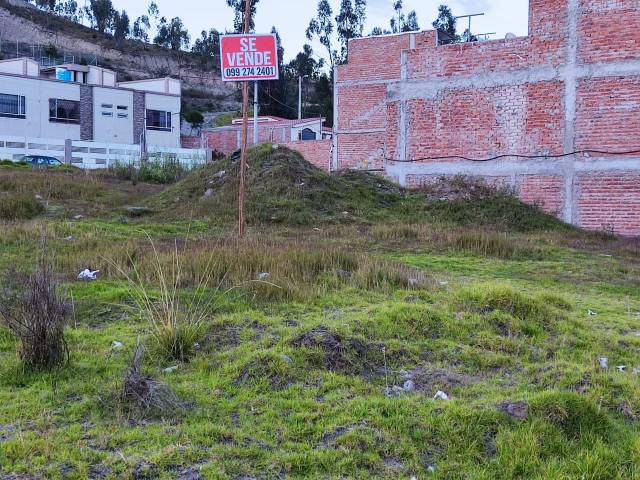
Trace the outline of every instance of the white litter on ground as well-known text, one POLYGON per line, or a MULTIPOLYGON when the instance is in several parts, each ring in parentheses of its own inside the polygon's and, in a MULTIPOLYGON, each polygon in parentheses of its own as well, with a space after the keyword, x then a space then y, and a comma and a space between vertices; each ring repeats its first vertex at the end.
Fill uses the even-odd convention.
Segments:
POLYGON ((78 280, 82 280, 89 281, 97 280, 97 275, 100 271, 99 270, 95 271, 92 271, 88 269, 84 269, 86 270, 81 271, 78 276, 78 280))
POLYGON ((449 400, 449 396, 444 392, 443 391, 439 391, 434 395, 433 399, 449 400))

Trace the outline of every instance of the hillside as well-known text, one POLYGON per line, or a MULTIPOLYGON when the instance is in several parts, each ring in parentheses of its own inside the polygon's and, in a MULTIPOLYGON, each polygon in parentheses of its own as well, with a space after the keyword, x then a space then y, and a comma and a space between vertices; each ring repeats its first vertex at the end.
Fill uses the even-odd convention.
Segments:
POLYGON ((0 35, 6 55, 15 55, 16 48, 15 43, 20 42, 19 50, 21 54, 28 55, 33 51, 30 45, 55 46, 59 52, 74 56, 98 57, 98 65, 115 70, 118 74, 118 81, 125 81, 156 77, 170 76, 181 79, 183 83, 183 96, 187 105, 210 111, 224 111, 237 109, 236 89, 232 86, 223 83, 215 73, 205 70, 197 59, 187 52, 176 52, 153 45, 133 40, 127 40, 120 46, 109 36, 54 15, 47 14, 20 0, 0 0, 0 35), (14 42, 11 47, 7 43, 14 42))

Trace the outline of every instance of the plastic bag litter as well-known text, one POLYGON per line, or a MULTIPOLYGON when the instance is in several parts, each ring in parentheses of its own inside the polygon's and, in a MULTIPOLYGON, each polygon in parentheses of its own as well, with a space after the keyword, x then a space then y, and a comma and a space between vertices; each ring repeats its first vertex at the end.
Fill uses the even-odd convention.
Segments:
POLYGON ((84 269, 86 270, 81 271, 78 276, 78 280, 82 280, 89 281, 97 280, 97 275, 100 271, 99 270, 95 271, 92 271, 88 269, 84 269))
POLYGON ((124 347, 124 344, 121 342, 117 341, 113 341, 112 344, 112 348, 115 349, 120 349, 124 347))
POLYGON ((433 399, 449 400, 449 396, 444 392, 443 391, 439 391, 434 395, 433 399))
POLYGON ((608 367, 608 358, 606 357, 600 357, 599 360, 600 367, 603 369, 607 369, 608 367))
POLYGON ((620 365, 616 367, 619 372, 624 373, 625 373, 626 366, 624 365, 620 365))

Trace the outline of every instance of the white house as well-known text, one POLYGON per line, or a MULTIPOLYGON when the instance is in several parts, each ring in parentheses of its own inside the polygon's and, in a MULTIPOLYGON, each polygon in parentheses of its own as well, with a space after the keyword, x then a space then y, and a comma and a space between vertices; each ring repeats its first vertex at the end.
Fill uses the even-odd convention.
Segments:
POLYGON ((181 84, 179 80, 167 78, 116 83, 116 73, 100 67, 70 64, 41 69, 36 61, 26 58, 0 61, 0 135, 49 139, 93 141, 109 144, 121 144, 162 147, 180 147, 180 128, 181 84))

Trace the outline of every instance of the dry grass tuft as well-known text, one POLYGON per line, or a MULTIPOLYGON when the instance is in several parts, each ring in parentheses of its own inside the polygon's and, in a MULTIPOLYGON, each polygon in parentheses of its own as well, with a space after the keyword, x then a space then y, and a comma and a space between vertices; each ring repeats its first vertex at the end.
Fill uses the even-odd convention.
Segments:
POLYGON ((65 297, 60 295, 59 288, 54 279, 51 266, 43 262, 37 268, 35 272, 24 280, 24 287, 21 286, 22 281, 16 271, 9 272, 0 297, 0 316, 8 328, 20 341, 19 357, 27 367, 35 369, 50 369, 64 362, 68 355, 68 350, 64 335, 64 329, 70 310, 70 303, 65 297))
POLYGON ((142 373, 142 363, 145 352, 144 347, 139 341, 125 376, 123 385, 119 395, 118 403, 127 413, 136 415, 160 417, 172 416, 178 411, 185 408, 185 404, 174 394, 168 386, 142 373))

